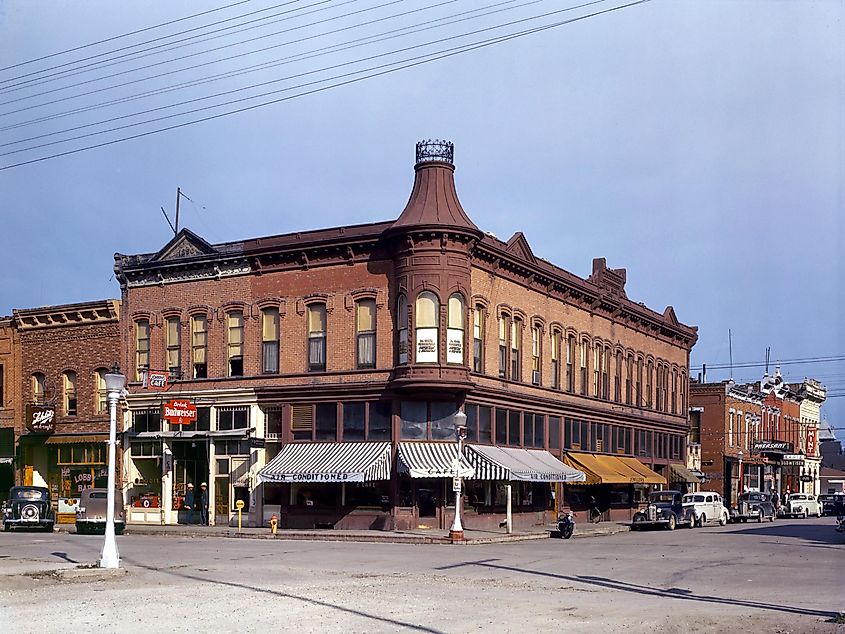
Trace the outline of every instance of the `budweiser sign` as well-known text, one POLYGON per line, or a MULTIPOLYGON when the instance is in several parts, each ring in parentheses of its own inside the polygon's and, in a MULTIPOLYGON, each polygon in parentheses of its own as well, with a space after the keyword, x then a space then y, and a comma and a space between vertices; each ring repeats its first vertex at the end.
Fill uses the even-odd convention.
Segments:
POLYGON ((25 411, 26 421, 25 419, 26 427, 30 432, 39 433, 53 433, 55 430, 55 408, 51 406, 28 404, 25 411))
POLYGON ((168 372, 152 371, 144 371, 142 378, 142 388, 160 391, 166 390, 169 376, 168 372))
POLYGON ((172 424, 179 425, 188 425, 194 423, 197 418, 197 408, 192 402, 185 400, 171 400, 163 405, 162 418, 172 424))

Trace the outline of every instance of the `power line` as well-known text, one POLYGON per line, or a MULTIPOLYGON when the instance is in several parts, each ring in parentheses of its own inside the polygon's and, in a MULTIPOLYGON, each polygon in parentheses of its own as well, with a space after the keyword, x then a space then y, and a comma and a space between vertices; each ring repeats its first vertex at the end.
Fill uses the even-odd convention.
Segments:
MULTIPOLYGON (((373 35, 300 53, 247 68, 180 83, 150 91, 71 111, 71 115, 161 94, 216 81, 221 78, 228 78, 281 65, 322 56, 405 36, 410 29, 417 29, 411 34, 417 34, 427 30, 443 27, 513 9, 535 4, 544 0, 534 0, 522 4, 495 10, 477 15, 444 22, 450 18, 480 11, 476 9, 460 13, 373 35), (431 24, 441 22, 442 24, 431 24)), ((4 147, 101 125, 112 122, 204 100, 266 85, 337 67, 337 65, 326 67, 314 71, 284 77, 206 96, 110 118, 61 130, 16 140, 1 144, 0 147, 4 147)), ((389 55, 409 49, 405 48, 392 51, 382 55, 389 55)), ((513 0, 507 2, 490 5, 481 9, 508 4, 513 0)), ((365 57, 350 63, 357 63, 371 59, 373 57, 365 57)), ((436 40, 419 46, 427 46, 444 40, 436 40)), ((607 0, 596 0, 588 4, 597 4, 607 0)), ((58 114, 44 119, 60 118, 58 114)), ((9 126, 0 130, 4 131, 16 126, 9 126)), ((345 27, 337 30, 347 30, 354 27, 345 27)), ((467 36, 462 34, 448 39, 467 36)), ((501 28, 502 25, 488 28, 501 28)))
MULTIPOLYGON (((801 359, 791 359, 778 361, 775 365, 786 365, 807 364, 836 362, 845 361, 845 356, 831 356, 829 357, 813 357, 801 359)), ((690 370, 700 370, 706 365, 707 369, 730 369, 730 364, 701 364, 703 365, 690 366, 690 370)), ((732 367, 737 368, 765 367, 765 361, 755 362, 734 363, 732 367)))
POLYGON ((68 49, 4 67, 0 67, 0 72, 2 72, 33 63, 106 43, 166 26, 223 10, 246 3, 250 0, 240 0, 240 1, 227 5, 195 14, 176 19, 104 39, 87 44, 68 49))
MULTIPOLYGON (((424 63, 531 34, 612 11, 649 1, 640 0, 629 4, 615 7, 572 19, 531 28, 514 34, 508 34, 440 51, 433 52, 322 79, 304 83, 256 95, 138 122, 8 152, 0 156, 10 155, 139 126, 264 97, 335 80, 345 80, 337 84, 270 101, 265 103, 257 104, 152 131, 130 136, 123 140, 142 137, 154 133, 173 129, 257 108, 346 84, 412 67, 424 63), (371 75, 350 80, 345 78, 372 71, 378 71, 371 75), (383 70, 401 64, 407 64, 394 69, 383 70)), ((161 110, 265 85, 347 66, 472 35, 541 18, 586 6, 579 5, 557 11, 518 20, 433 41, 314 70, 224 93, 199 98, 178 104, 162 106, 151 111, 161 110)), ((15 165, 3 166, 1 170, 30 163, 26 161, 15 165)), ((93 145, 89 149, 111 144, 116 141, 93 145)), ((65 152, 55 156, 67 155, 65 152)))
MULTIPOLYGON (((260 13, 291 4, 294 4, 302 0, 289 0, 283 3, 216 22, 192 28, 187 30, 128 46, 101 53, 96 55, 51 67, 46 68, 38 71, 10 78, 0 81, 0 84, 11 82, 34 75, 44 73, 50 70, 55 70, 115 53, 170 38, 207 28, 244 17, 260 13)), ((30 84, 46 78, 71 73, 74 69, 70 69, 42 77, 25 81, 2 88, 0 91, 5 91, 11 88, 25 84, 30 84)), ((134 54, 130 53, 114 58, 107 59, 80 67, 85 68, 92 66, 96 66, 104 62, 134 54)), ((275 16, 267 16, 253 21, 258 21, 268 19, 275 16)), ((235 28, 242 25, 234 25, 226 28, 235 28)), ((329 0, 321 0, 321 3, 331 1, 329 0)))

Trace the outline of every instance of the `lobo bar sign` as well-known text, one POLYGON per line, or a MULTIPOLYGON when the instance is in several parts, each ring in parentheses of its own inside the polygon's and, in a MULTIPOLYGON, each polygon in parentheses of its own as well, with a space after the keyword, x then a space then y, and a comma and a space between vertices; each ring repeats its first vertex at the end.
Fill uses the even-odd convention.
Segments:
POLYGON ((191 424, 197 420, 197 409, 195 405, 189 401, 185 400, 171 400, 163 405, 163 409, 162 418, 172 424, 179 425, 186 425, 191 424))

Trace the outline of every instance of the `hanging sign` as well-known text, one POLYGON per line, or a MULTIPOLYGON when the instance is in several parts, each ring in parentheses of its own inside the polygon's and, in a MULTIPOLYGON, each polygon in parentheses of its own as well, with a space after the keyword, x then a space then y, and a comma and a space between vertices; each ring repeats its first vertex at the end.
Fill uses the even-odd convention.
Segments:
POLYGON ((816 456, 817 448, 817 430, 814 426, 807 429, 807 440, 806 444, 807 450, 807 455, 812 457, 816 456))
POLYGON ((39 433, 53 433, 55 430, 55 407, 49 406, 27 404, 25 410, 25 421, 26 427, 30 432, 39 433))
POLYGON ((194 423, 197 419, 197 408, 192 402, 185 400, 171 400, 163 405, 162 410, 162 418, 174 425, 188 425, 194 423))
POLYGON ((169 373, 165 371, 148 371, 150 370, 142 372, 142 386, 144 389, 148 389, 156 391, 163 391, 167 389, 169 373))

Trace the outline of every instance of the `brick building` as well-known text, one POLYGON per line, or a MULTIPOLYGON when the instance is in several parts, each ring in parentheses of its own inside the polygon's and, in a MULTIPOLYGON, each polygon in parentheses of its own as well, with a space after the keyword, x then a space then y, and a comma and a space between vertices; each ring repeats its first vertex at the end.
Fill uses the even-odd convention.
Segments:
POLYGON ((20 471, 17 476, 18 483, 48 487, 57 506, 58 522, 73 522, 80 490, 92 486, 106 486, 107 445, 109 421, 103 376, 120 357, 119 304, 115 299, 98 301, 13 311, 14 327, 19 338, 20 370, 17 379, 21 398, 15 406, 20 471))
POLYGON ((20 410, 21 402, 18 377, 20 373, 20 353, 17 333, 12 317, 0 317, 0 500, 5 499, 11 486, 15 484, 15 463, 16 413, 20 410))
POLYGON ((455 191, 451 143, 418 143, 414 185, 409 201, 396 220, 279 235, 213 245, 184 229, 157 253, 114 256, 122 293, 123 365, 132 376, 124 436, 128 496, 147 505, 134 521, 186 521, 181 506, 187 483, 209 482, 213 521, 230 522, 235 501, 242 500, 254 524, 281 512, 283 527, 446 527, 454 512, 452 481, 457 412, 466 414, 467 446, 457 469, 464 475, 465 526, 498 526, 510 491, 517 525, 548 522, 557 502, 582 513, 593 502, 605 516, 630 517, 644 486, 665 484, 668 476, 682 471, 686 456, 688 365, 697 329, 679 323, 671 306, 657 313, 625 296, 626 270, 607 268, 604 259, 594 260, 592 274, 584 280, 536 256, 521 232, 505 242, 479 230, 463 209, 455 191), (161 402, 175 398, 192 401, 199 409, 196 422, 172 426, 159 420, 161 402), (142 377, 159 371, 169 371, 170 382, 164 394, 143 388, 142 377), (587 482, 556 489, 551 485, 583 475, 587 482))

